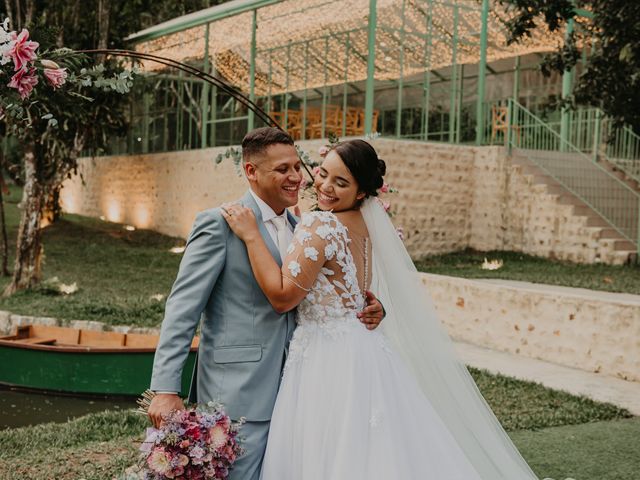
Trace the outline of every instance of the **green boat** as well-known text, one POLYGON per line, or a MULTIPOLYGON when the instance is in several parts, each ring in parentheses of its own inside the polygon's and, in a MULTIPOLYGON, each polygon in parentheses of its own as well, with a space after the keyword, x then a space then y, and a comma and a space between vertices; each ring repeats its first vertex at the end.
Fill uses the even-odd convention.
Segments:
MULTIPOLYGON (((29 325, 18 327, 13 335, 0 337, 0 384, 12 387, 78 394, 121 395, 138 396, 149 387, 155 350, 159 339, 158 335, 128 333, 106 332, 50 326, 29 325)), ((197 336, 193 342, 183 373, 182 382, 182 395, 187 396, 195 363, 198 341, 197 336)))

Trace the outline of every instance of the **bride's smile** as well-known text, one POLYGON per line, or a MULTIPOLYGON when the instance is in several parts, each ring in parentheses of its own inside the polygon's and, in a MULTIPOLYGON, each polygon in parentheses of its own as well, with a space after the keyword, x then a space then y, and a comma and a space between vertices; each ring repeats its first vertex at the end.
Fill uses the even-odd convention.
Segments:
POLYGON ((357 204, 365 195, 364 193, 359 191, 358 185, 353 176, 338 154, 334 151, 330 151, 327 155, 318 172, 314 180, 314 185, 318 199, 318 207, 322 210, 330 210, 337 212, 353 209, 357 204))

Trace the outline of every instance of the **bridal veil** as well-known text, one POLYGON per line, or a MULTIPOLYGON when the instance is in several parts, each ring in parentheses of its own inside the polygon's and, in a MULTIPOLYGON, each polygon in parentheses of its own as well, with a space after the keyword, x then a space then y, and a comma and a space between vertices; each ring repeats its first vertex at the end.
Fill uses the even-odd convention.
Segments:
POLYGON ((464 364, 458 359, 452 342, 439 321, 431 299, 422 285, 414 265, 387 214, 376 199, 370 198, 364 202, 361 210, 368 229, 373 249, 372 281, 371 289, 384 305, 387 313, 381 327, 396 351, 404 360, 417 380, 421 388, 483 480, 539 480, 517 450, 482 396, 464 364))

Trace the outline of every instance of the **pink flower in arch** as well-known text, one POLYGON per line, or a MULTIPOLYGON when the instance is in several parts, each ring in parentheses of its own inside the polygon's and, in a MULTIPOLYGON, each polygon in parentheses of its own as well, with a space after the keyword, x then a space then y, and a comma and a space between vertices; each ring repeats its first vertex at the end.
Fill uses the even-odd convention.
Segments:
POLYGON ((31 93, 33 89, 38 82, 38 79, 36 75, 36 69, 32 66, 30 69, 24 68, 15 73, 8 85, 8 87, 17 89, 22 99, 27 98, 31 93))
POLYGON ((329 147, 325 146, 321 146, 318 151, 319 155, 324 158, 328 153, 330 151, 329 147))
POLYGON ((390 188, 389 184, 387 183, 383 183, 383 185, 379 190, 380 193, 385 193, 389 192, 390 188))
POLYGON ((317 176, 320 171, 320 168, 321 167, 317 166, 312 169, 313 176, 317 176))
POLYGON ((35 60, 37 56, 35 51, 39 46, 38 42, 28 40, 29 34, 28 30, 22 29, 19 35, 15 32, 11 32, 11 46, 7 53, 13 60, 15 68, 15 71, 19 71, 24 65, 31 61, 35 60))
POLYGON ((64 84, 68 75, 65 68, 54 68, 56 69, 44 68, 44 74, 46 78, 49 83, 55 90, 64 84))

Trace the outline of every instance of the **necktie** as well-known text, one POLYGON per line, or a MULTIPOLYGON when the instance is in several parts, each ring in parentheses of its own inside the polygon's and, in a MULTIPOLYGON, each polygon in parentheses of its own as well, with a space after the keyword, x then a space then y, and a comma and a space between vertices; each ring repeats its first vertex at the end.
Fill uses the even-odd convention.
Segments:
POLYGON ((286 220, 284 216, 278 216, 271 219, 276 229, 277 239, 277 246, 280 253, 281 259, 283 262, 287 254, 288 241, 286 220))

